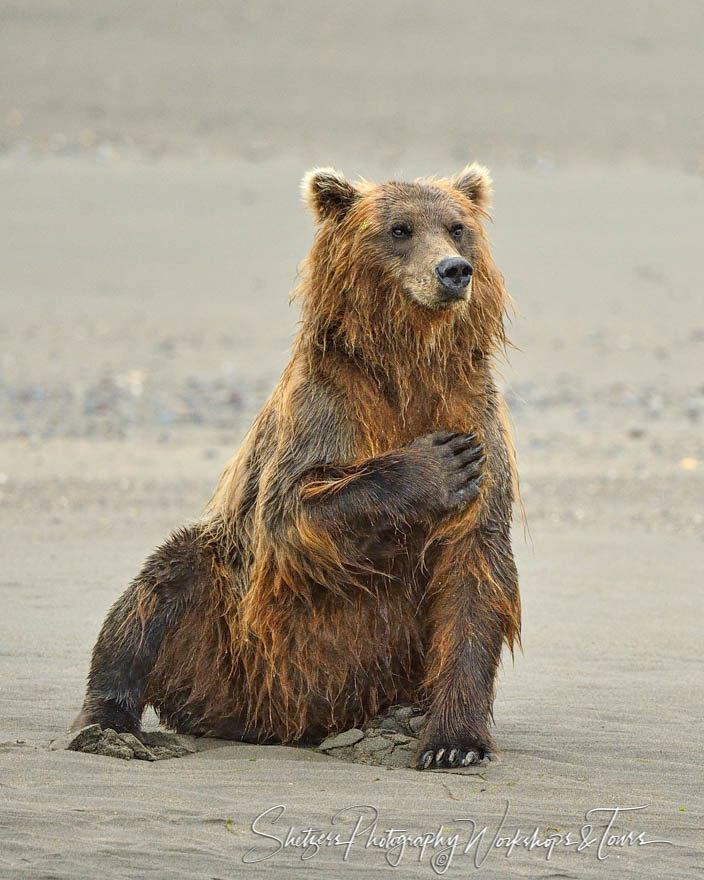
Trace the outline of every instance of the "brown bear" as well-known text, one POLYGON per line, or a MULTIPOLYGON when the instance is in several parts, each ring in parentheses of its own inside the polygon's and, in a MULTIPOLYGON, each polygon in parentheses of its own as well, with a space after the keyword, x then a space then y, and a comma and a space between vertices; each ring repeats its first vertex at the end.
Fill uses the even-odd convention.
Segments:
POLYGON ((495 747, 489 732, 496 674, 503 642, 512 650, 520 631, 520 599, 510 540, 512 501, 517 496, 514 457, 504 403, 492 375, 492 358, 505 345, 504 322, 507 295, 484 231, 491 183, 486 169, 472 163, 455 178, 375 185, 363 180, 353 183, 332 169, 317 169, 304 177, 303 192, 319 226, 297 293, 302 303, 302 321, 288 367, 224 473, 201 521, 177 532, 148 559, 139 575, 109 612, 94 649, 85 704, 73 727, 96 723, 119 732, 138 732, 144 707, 151 704, 164 724, 175 731, 262 743, 317 742, 330 733, 361 725, 396 702, 424 706, 428 718, 417 759, 418 768, 463 766, 491 757, 495 747))

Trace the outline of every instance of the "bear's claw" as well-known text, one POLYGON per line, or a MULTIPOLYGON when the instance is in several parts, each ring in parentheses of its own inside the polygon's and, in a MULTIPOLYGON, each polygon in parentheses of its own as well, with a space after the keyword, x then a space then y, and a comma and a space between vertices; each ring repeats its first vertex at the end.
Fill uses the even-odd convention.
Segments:
POLYGON ((460 768, 471 766, 479 763, 483 760, 490 761, 494 760, 495 756, 492 752, 480 746, 476 746, 472 748, 452 747, 431 748, 422 751, 416 763, 416 770, 460 768))
POLYGON ((418 438, 410 445, 424 450, 434 459, 439 470, 437 512, 441 514, 457 512, 475 500, 480 495, 480 488, 485 478, 483 470, 487 457, 484 451, 484 444, 477 441, 476 433, 468 434, 445 431, 438 431, 418 438))

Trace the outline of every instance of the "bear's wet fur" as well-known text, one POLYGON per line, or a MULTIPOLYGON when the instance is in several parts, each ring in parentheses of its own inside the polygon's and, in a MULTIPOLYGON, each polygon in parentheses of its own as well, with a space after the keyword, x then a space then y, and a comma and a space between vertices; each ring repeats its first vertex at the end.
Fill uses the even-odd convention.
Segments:
POLYGON ((414 703, 428 712, 416 766, 463 766, 490 756, 495 748, 489 732, 497 671, 503 642, 512 650, 520 635, 520 600, 510 541, 512 506, 517 490, 513 450, 504 402, 493 380, 493 358, 505 346, 504 319, 508 298, 484 231, 491 185, 487 170, 473 163, 455 178, 375 185, 363 179, 353 183, 332 169, 317 169, 304 177, 304 196, 319 225, 297 292, 302 304, 302 320, 288 367, 224 473, 201 521, 174 533, 147 561, 139 575, 110 610, 94 648, 85 703, 74 727, 95 723, 119 731, 138 732, 144 707, 151 704, 164 724, 178 732, 260 742, 318 742, 332 732, 360 726, 395 703, 414 703))

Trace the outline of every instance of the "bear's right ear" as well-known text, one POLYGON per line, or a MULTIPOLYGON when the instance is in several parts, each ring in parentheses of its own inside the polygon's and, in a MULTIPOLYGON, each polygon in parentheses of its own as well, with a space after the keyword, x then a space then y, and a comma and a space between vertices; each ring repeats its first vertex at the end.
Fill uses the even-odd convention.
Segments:
POLYGON ((318 222, 331 218, 341 220, 359 196, 358 190, 339 172, 331 168, 318 168, 310 171, 303 178, 301 186, 304 201, 313 212, 318 222))

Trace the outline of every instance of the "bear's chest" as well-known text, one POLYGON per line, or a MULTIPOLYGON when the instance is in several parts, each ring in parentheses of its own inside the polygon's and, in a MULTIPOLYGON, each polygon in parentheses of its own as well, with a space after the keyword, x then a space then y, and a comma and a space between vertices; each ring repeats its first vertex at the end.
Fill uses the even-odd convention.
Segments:
POLYGON ((439 430, 448 430, 483 435, 482 427, 486 419, 486 400, 484 395, 477 394, 466 388, 435 393, 419 387, 406 401, 398 401, 380 396, 374 420, 365 419, 359 424, 360 455, 379 455, 404 446, 421 436, 439 430))

